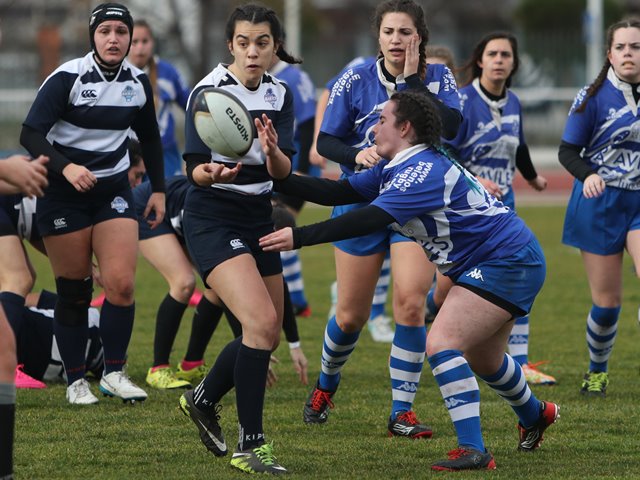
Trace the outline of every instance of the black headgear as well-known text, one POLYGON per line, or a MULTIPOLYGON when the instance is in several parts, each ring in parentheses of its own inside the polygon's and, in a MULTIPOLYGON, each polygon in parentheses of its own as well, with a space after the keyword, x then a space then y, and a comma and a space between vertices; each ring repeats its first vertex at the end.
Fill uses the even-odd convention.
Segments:
POLYGON ((123 5, 116 3, 103 3, 94 8, 91 15, 89 23, 90 42, 91 48, 101 61, 95 45, 94 34, 98 26, 105 21, 114 20, 119 20, 128 26, 130 37, 129 45, 125 56, 128 54, 131 44, 133 28, 133 19, 128 9, 123 5))

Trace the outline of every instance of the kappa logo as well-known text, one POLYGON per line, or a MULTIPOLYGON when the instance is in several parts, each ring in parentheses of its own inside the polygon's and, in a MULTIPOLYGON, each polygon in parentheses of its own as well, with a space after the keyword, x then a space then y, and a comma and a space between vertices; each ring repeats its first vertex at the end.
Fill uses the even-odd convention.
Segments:
POLYGON ((97 94, 96 90, 90 89, 86 90, 82 90, 81 95, 82 98, 89 99, 95 99, 97 98, 97 94))
POLYGON ((67 227, 67 223, 65 218, 64 217, 62 218, 54 219, 53 223, 56 230, 61 228, 65 228, 67 227))
POLYGON ((118 196, 116 197, 115 197, 111 203, 111 208, 115 210, 119 213, 124 213, 129 206, 127 201, 122 198, 123 197, 118 196))
POLYGON ((469 402, 460 399, 454 398, 448 398, 450 399, 445 399, 445 405, 447 409, 451 409, 456 407, 462 404, 465 404, 469 402))
POLYGON ((415 383, 411 382, 407 382, 405 381, 404 383, 397 387, 394 388, 398 390, 403 390, 409 392, 417 392, 417 387, 415 383))
POLYGON ((484 282, 484 280, 480 269, 476 268, 475 268, 465 276, 470 277, 476 280, 480 280, 480 281, 484 282))
POLYGON ((244 246, 243 242, 239 239, 232 239, 229 243, 233 250, 239 249, 244 247, 244 246))

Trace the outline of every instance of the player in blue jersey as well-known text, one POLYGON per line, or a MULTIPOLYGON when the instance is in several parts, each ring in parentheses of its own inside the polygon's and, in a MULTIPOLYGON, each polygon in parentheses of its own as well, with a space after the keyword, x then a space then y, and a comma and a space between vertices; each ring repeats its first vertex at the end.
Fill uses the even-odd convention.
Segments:
POLYGON ((186 146, 184 155, 188 176, 195 187, 189 190, 185 203, 183 221, 185 237, 189 252, 206 286, 212 289, 242 324, 242 335, 225 346, 205 379, 196 388, 185 393, 180 400, 181 409, 195 422, 204 445, 217 456, 226 455, 227 449, 218 421, 222 398, 234 387, 240 431, 238 446, 231 460, 231 466, 244 471, 278 474, 287 471, 274 459, 272 443, 266 443, 262 422, 265 387, 271 352, 278 346, 284 302, 282 267, 278 252, 263 253, 258 245, 258 238, 273 230, 271 199, 273 180, 285 178, 291 171, 291 157, 295 150, 293 142, 294 120, 293 97, 288 87, 267 72, 274 55, 289 63, 301 63, 283 49, 282 26, 274 11, 262 6, 248 4, 234 9, 226 23, 225 36, 233 61, 230 65, 220 64, 195 86, 190 98, 206 87, 217 87, 229 92, 243 103, 254 119, 257 135, 248 153, 239 159, 225 157, 207 147, 196 133, 189 104, 186 119, 186 146))
POLYGON ((161 136, 164 158, 164 173, 166 178, 181 174, 183 163, 180 154, 175 134, 175 120, 172 111, 176 105, 185 111, 190 90, 176 68, 168 62, 159 58, 154 54, 155 42, 151 26, 144 20, 135 20, 134 25, 131 50, 127 58, 131 63, 145 72, 149 78, 153 89, 156 108, 156 113, 161 136))
MULTIPOLYGON (((513 210, 516 202, 512 186, 516 166, 532 188, 540 192, 546 188, 547 180, 538 174, 532 163, 523 132, 522 119, 522 110, 518 97, 509 89, 513 77, 518 70, 519 62, 517 39, 509 32, 494 32, 484 36, 476 45, 470 58, 461 70, 462 74, 466 73, 469 83, 459 90, 463 107, 462 111, 464 119, 456 137, 445 143, 464 167, 476 175, 485 188, 513 210)), ((555 378, 540 371, 537 367, 538 363, 532 363, 528 361, 529 316, 516 318, 509 342, 509 352, 522 367, 529 383, 550 385, 556 383, 555 378)), ((427 297, 427 315, 433 318, 451 286, 451 282, 440 276, 427 297)))
MULTIPOLYGON (((394 319, 396 324, 389 365, 392 389, 392 402, 388 425, 389 434, 411 438, 428 438, 433 434, 430 427, 418 421, 412 407, 418 387, 424 361, 426 330, 424 323, 425 299, 435 270, 417 245, 398 233, 383 228, 376 233, 359 238, 335 242, 336 273, 338 289, 336 314, 328 322, 325 333, 320 376, 304 407, 303 420, 307 423, 326 423, 333 396, 338 388, 342 368, 355 348, 360 332, 368 320, 377 280, 386 252, 390 250, 394 282, 393 295, 394 319)), ((378 120, 380 112, 393 92, 411 89, 418 90, 433 102, 442 118, 444 136, 453 138, 461 121, 459 99, 454 77, 445 65, 426 65, 424 48, 428 41, 428 33, 422 8, 412 0, 391 0, 378 5, 373 24, 379 35, 380 57, 376 62, 355 67, 346 71, 333 87, 318 138, 319 154, 339 163, 344 177, 350 177, 376 165, 381 159, 374 146, 372 130, 378 120)), ((364 206, 356 204, 336 207, 332 214, 334 218, 364 206)))
MULTIPOLYGON (((3 308, 0 303, 0 478, 13 478, 13 455, 16 395, 15 377, 17 365, 17 350, 15 336, 3 308)), ((49 159, 45 157, 41 157, 33 161, 22 155, 15 155, 5 159, 0 159, 0 194, 6 195, 21 192, 26 195, 42 195, 47 185, 47 170, 45 166, 49 159)))
POLYGON ((560 162, 575 178, 566 213, 562 242, 580 249, 590 288, 592 304, 587 320, 587 342, 590 359, 589 367, 581 386, 581 393, 587 395, 604 396, 609 382, 608 363, 613 348, 621 306, 623 255, 625 248, 632 257, 637 275, 640 269, 640 140, 636 133, 640 125, 638 115, 640 72, 640 19, 629 19, 609 26, 606 37, 607 56, 602 69, 593 83, 579 92, 569 113, 559 151, 560 162))
MULTIPOLYGON (((295 121, 294 138, 296 152, 292 158, 292 169, 296 172, 316 176, 320 175, 320 167, 310 164, 309 155, 314 136, 316 103, 315 98, 316 94, 314 85, 307 73, 296 66, 286 63, 275 56, 268 72, 288 85, 293 95, 295 121)), ((283 266, 283 273, 296 314, 303 317, 310 317, 311 311, 304 290, 304 281, 302 273, 302 266, 298 252, 281 252, 281 259, 283 266)), ((296 218, 299 214, 305 202, 297 198, 279 195, 277 200, 287 206, 296 218)))
POLYGON ((261 238, 259 243, 265 251, 278 251, 363 235, 387 226, 413 240, 442 273, 453 280, 453 286, 431 328, 426 345, 428 359, 457 433, 459 447, 449 452, 449 459, 433 463, 432 469, 449 471, 496 468, 495 460, 485 447, 480 425, 479 389, 474 373, 510 405, 518 417, 519 450, 532 452, 539 446, 545 429, 557 420, 558 406, 552 403, 539 401, 524 380, 522 368, 504 351, 514 318, 528 312, 544 281, 546 267, 543 253, 534 235, 514 212, 490 195, 471 174, 444 153, 440 146, 441 122, 433 103, 419 92, 403 91, 394 94, 381 111, 379 122, 373 127, 377 154, 385 159, 369 170, 338 181, 291 176, 278 189, 321 204, 346 204, 354 202, 367 202, 366 206, 323 222, 294 229, 284 229, 261 238))
POLYGON ((55 334, 68 378, 67 399, 72 404, 94 404, 98 402, 85 379, 85 348, 87 337, 87 313, 92 291, 92 256, 96 258, 107 297, 101 310, 100 332, 105 354, 105 367, 99 390, 105 395, 119 397, 126 401, 144 400, 148 396, 123 372, 135 314, 134 291, 137 250, 137 224, 128 174, 130 163, 128 152, 129 134, 132 129, 140 141, 153 191, 145 210, 145 216, 155 212, 153 226, 161 222, 164 215, 164 180, 162 164, 162 148, 155 113, 152 88, 146 75, 126 60, 131 41, 133 21, 127 8, 115 2, 98 5, 92 12, 89 22, 89 37, 92 51, 83 57, 64 63, 45 80, 23 124, 21 142, 32 155, 44 154, 50 157, 48 189, 37 204, 37 219, 55 278, 58 298, 55 310, 55 334))

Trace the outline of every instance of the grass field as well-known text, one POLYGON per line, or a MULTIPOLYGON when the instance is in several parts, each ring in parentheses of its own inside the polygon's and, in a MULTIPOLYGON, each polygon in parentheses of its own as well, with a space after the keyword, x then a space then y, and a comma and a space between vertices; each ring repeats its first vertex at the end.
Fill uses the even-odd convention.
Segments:
MULTIPOLYGON (((610 363, 610 383, 607 399, 583 398, 579 393, 580 380, 589 363, 585 340, 585 320, 591 303, 579 253, 560 244, 564 208, 559 207, 521 207, 520 213, 539 237, 547 257, 549 275, 531 315, 530 360, 551 360, 544 368, 560 382, 554 387, 533 387, 536 396, 561 404, 561 419, 549 429, 541 449, 531 455, 517 452, 516 417, 508 406, 480 382, 482 420, 486 444, 495 456, 498 471, 455 474, 457 478, 535 479, 574 478, 640 478, 640 387, 637 316, 640 294, 629 258, 625 258, 625 292, 617 343, 610 363)), ((389 345, 374 343, 365 331, 345 371, 328 424, 317 427, 302 424, 302 407, 310 388, 299 383, 292 368, 285 341, 277 353, 279 382, 266 393, 265 432, 275 442, 278 459, 292 472, 289 478, 375 478, 412 479, 451 474, 430 472, 429 466, 457 445, 453 428, 427 364, 415 406, 419 418, 433 426, 435 438, 424 442, 386 437, 386 424, 391 402, 387 365, 389 345)), ((229 466, 229 458, 215 458, 201 445, 194 425, 177 410, 178 391, 162 392, 149 389, 149 400, 133 406, 102 397, 98 406, 72 407, 65 402, 63 385, 51 385, 44 391, 18 391, 15 451, 16 479, 222 479, 243 477, 229 466)), ((327 246, 305 248, 302 253, 307 295, 314 313, 311 319, 298 319, 302 345, 309 361, 311 383, 317 378, 324 325, 329 305, 329 286, 334 276, 332 248, 327 246)), ((129 351, 129 373, 141 387, 151 361, 155 311, 166 290, 162 278, 141 260, 138 267, 136 324, 129 351)), ((234 396, 225 397, 221 423, 231 447, 237 432, 234 396)), ((208 365, 231 336, 229 328, 222 322, 207 352, 208 365)), ((184 354, 192 312, 191 308, 185 315, 171 361, 176 361, 184 354)), ((45 258, 32 253, 39 275, 37 286, 52 288, 52 278, 45 258)), ((300 224, 327 217, 328 209, 306 208, 300 224)))

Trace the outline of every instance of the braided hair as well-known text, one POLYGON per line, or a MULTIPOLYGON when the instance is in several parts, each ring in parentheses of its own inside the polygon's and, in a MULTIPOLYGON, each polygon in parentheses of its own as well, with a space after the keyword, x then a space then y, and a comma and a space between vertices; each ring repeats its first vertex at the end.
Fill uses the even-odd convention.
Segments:
POLYGON ((232 42, 235 31, 236 23, 242 21, 247 21, 253 24, 263 23, 264 22, 269 24, 274 41, 278 44, 278 48, 275 54, 283 61, 290 64, 300 64, 303 60, 294 57, 284 49, 284 30, 281 23, 274 10, 264 6, 256 4, 247 4, 234 9, 227 22, 225 30, 225 37, 228 42, 232 42))
MULTIPOLYGON (((588 86, 584 99, 578 108, 575 109, 575 112, 583 112, 586 107, 587 101, 598 92, 607 76, 611 64, 607 56, 602 67, 595 80, 588 86)), ((622 28, 635 28, 640 30, 640 19, 632 18, 620 21, 613 24, 607 29, 606 38, 606 52, 609 53, 613 42, 613 37, 616 31, 622 28)))
POLYGON ((393 94, 390 99, 395 105, 394 114, 396 118, 396 126, 406 121, 410 122, 415 133, 415 138, 410 141, 411 145, 424 144, 435 146, 439 146, 442 133, 442 123, 436 107, 431 99, 422 92, 413 90, 404 90, 393 94))
MULTIPOLYGON (((419 54, 418 75, 423 81, 426 75, 426 55, 425 51, 429 38, 429 31, 426 24, 424 11, 421 6, 413 0, 389 0, 378 5, 375 12, 373 22, 374 34, 379 36, 380 27, 384 16, 389 13, 405 13, 412 19, 417 32, 421 39, 419 47, 419 54)), ((383 55, 380 52, 379 58, 383 55)))
POLYGON ((512 33, 499 31, 490 33, 484 36, 476 45, 469 60, 459 69, 465 76, 464 84, 465 86, 471 83, 475 78, 479 78, 482 74, 482 69, 478 64, 482 61, 482 57, 488 43, 493 40, 500 39, 504 39, 508 40, 511 46, 513 55, 513 68, 505 84, 506 88, 510 88, 512 79, 518 70, 519 66, 518 41, 512 33))

